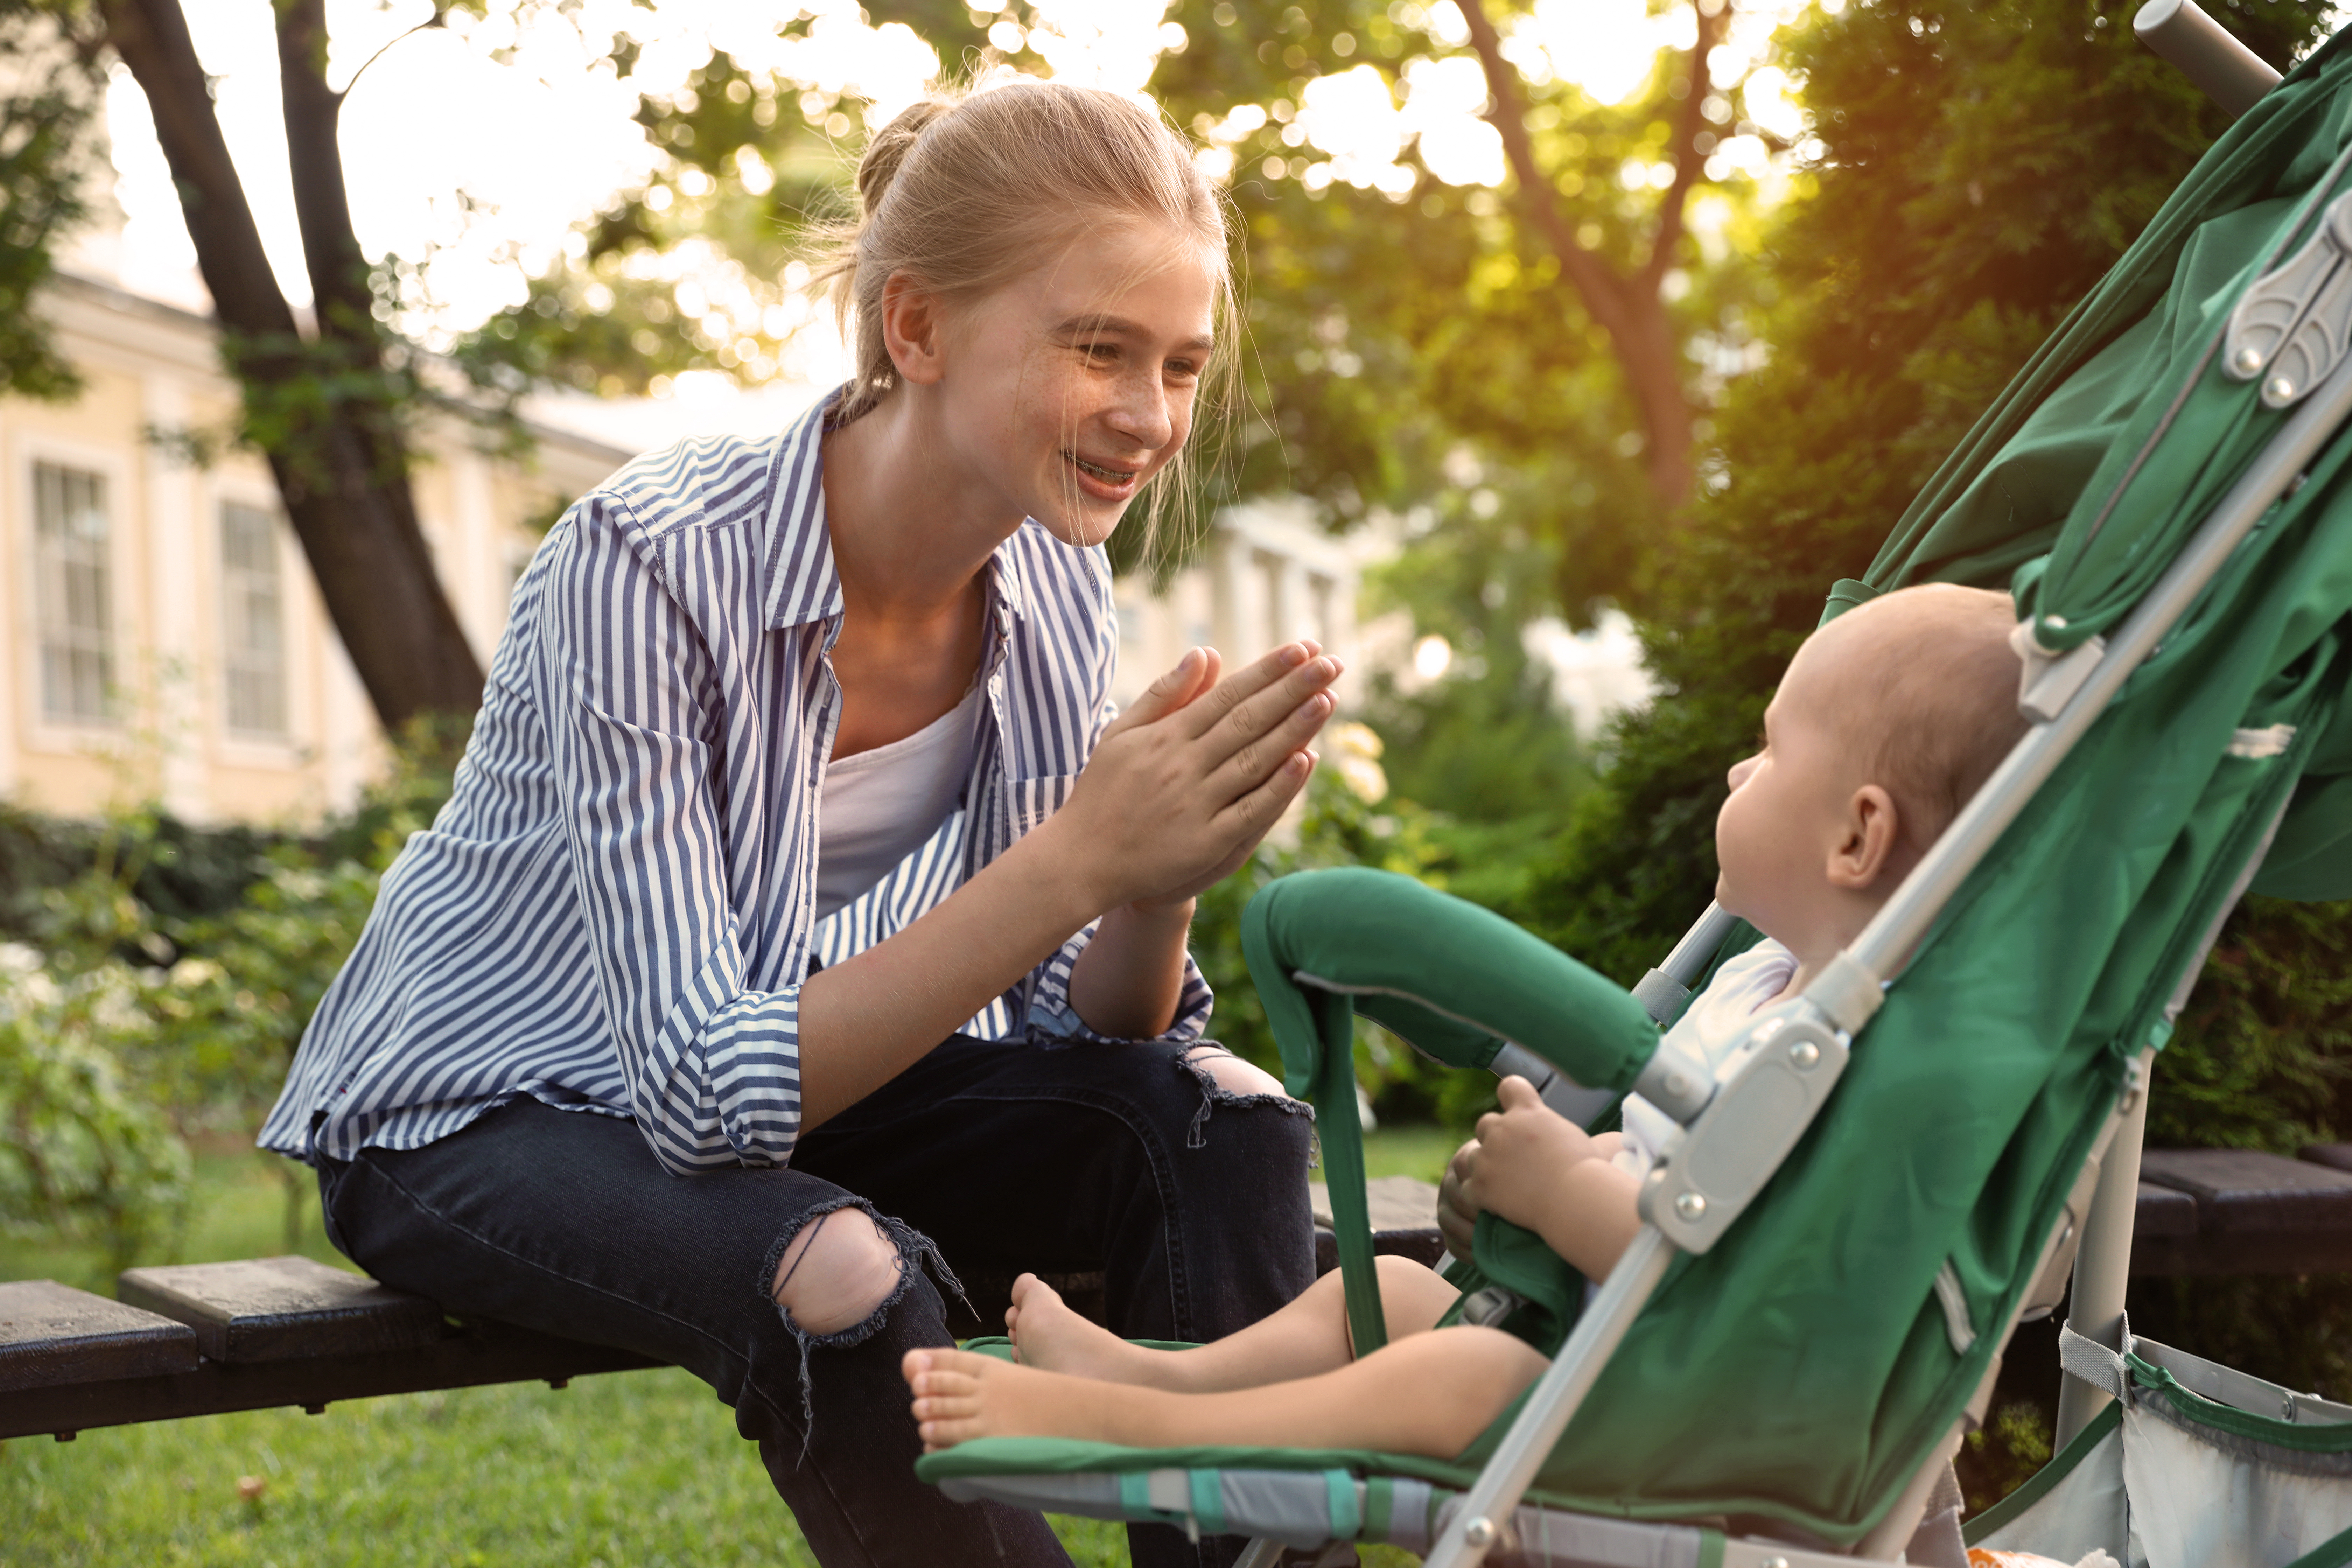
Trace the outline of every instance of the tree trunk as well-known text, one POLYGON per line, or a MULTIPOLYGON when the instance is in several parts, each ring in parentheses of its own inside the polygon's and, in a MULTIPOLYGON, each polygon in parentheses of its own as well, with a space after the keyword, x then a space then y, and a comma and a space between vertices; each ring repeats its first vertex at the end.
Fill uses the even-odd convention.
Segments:
POLYGON ((1461 0, 1461 9, 1488 83, 1488 120, 1500 133, 1528 217, 1596 322, 1607 332, 1639 410, 1652 489, 1668 509, 1687 500, 1693 485, 1694 415, 1685 385, 1681 350, 1659 289, 1673 247, 1682 232, 1682 210, 1699 163, 1692 147, 1708 48, 1720 38, 1729 10, 1726 4, 1712 16, 1701 11, 1680 140, 1675 184, 1666 195, 1648 263, 1631 280, 1618 279, 1597 256, 1578 243, 1550 184, 1536 163, 1526 124, 1527 109, 1516 72, 1501 54, 1500 40, 1481 0, 1461 0))
POLYGON ((177 0, 100 0, 109 40, 145 91, 223 333, 223 360, 242 384, 247 415, 338 633, 386 731, 398 732, 417 720, 469 718, 480 702, 484 676, 443 589, 415 512, 404 439, 382 377, 383 345, 372 314, 365 264, 352 229, 335 135, 341 100, 324 88, 325 33, 320 0, 295 0, 279 7, 279 44, 289 159, 319 326, 318 341, 307 343, 275 279, 223 135, 177 0))

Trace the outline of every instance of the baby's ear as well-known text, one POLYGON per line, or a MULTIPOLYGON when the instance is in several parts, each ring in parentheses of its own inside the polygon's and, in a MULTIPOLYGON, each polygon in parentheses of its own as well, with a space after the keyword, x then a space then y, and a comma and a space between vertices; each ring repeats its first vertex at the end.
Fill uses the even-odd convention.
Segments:
POLYGON ((1864 891, 1876 883, 1895 858, 1901 837, 1900 814, 1890 794, 1879 784, 1864 784, 1850 799, 1844 834, 1830 857, 1827 872, 1831 884, 1846 890, 1864 891))

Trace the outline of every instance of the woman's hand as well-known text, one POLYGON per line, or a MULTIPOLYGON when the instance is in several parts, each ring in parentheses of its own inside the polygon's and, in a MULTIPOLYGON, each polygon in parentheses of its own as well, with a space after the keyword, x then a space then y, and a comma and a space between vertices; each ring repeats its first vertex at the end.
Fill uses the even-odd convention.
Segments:
POLYGON ((1064 806, 1044 826, 1066 846, 1069 864, 1083 868, 1105 911, 1123 905, 1179 906, 1239 868, 1306 783, 1315 759, 1306 748, 1334 710, 1328 688, 1340 673, 1340 663, 1304 642, 1286 645, 1221 682, 1213 651, 1192 649, 1105 731, 1064 806))

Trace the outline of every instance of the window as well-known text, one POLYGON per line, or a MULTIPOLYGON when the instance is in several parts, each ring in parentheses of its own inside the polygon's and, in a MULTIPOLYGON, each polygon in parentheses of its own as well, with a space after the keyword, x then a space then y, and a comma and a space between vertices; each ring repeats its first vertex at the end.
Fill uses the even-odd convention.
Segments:
POLYGON ((258 508, 230 501, 221 508, 221 542, 226 728, 233 734, 261 739, 283 739, 287 732, 287 679, 284 626, 284 599, 275 516, 258 508))
POLYGON ((37 620, 38 629, 43 714, 49 721, 71 723, 104 723, 112 720, 110 695, 114 681, 110 525, 106 507, 106 482, 103 475, 48 463, 34 465, 37 620))

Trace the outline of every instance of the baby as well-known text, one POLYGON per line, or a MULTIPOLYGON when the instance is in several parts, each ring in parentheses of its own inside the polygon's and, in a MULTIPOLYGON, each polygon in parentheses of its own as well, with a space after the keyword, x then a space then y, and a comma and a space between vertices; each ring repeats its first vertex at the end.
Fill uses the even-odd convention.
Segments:
MULTIPOLYGON (((2020 666, 2007 641, 2015 616, 2007 595, 1932 584, 1894 593, 1842 616, 1802 644, 1769 709, 1759 752, 1734 766, 1717 825, 1718 900, 1770 939, 1726 965, 1675 1026, 1678 1042, 1716 1061, 1757 1009, 1801 992, 1811 976, 1853 940, 2023 731, 2015 706, 2020 666)), ((1215 1444, 1381 1450, 1449 1459, 1465 1448, 1546 1367, 1545 1355, 1504 1330, 1464 1324, 1434 1327, 1459 1293, 1434 1270, 1386 1256, 1377 1260, 1389 1344, 1358 1362, 1352 1355, 1339 1275, 1329 1273, 1276 1314, 1217 1342, 1175 1352, 1132 1345, 1080 1317, 1033 1275, 1016 1280, 1007 1320, 1019 1363, 953 1350, 911 1351, 902 1364, 927 1449, 991 1436, 1055 1436, 1151 1448, 1215 1444)), ((1527 1226, 1590 1279, 1604 1278, 1638 1228, 1636 1189, 1671 1121, 1638 1097, 1626 1101, 1624 1134, 1592 1137, 1544 1106, 1526 1079, 1507 1077, 1458 1169, 1464 1203, 1527 1226)))

